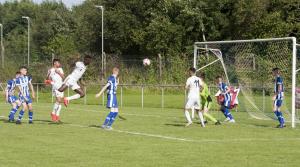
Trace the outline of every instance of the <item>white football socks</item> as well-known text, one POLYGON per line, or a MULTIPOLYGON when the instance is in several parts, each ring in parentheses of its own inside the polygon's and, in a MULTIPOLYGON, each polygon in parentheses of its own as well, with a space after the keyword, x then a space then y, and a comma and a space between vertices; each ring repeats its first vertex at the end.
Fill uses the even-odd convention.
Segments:
POLYGON ((185 116, 187 120, 189 123, 192 122, 189 112, 186 110, 185 111, 185 116))
POLYGON ((56 116, 59 116, 60 114, 60 110, 61 112, 62 105, 59 104, 57 109, 56 112, 56 116))
POLYGON ((54 103, 52 114, 56 114, 57 108, 58 108, 58 104, 56 103, 54 103))
POLYGON ((80 97, 80 95, 78 94, 76 94, 72 96, 65 98, 68 100, 73 100, 81 98, 80 97))
POLYGON ((204 119, 202 112, 198 111, 198 114, 200 121, 201 124, 203 128, 204 126, 205 128, 204 119))

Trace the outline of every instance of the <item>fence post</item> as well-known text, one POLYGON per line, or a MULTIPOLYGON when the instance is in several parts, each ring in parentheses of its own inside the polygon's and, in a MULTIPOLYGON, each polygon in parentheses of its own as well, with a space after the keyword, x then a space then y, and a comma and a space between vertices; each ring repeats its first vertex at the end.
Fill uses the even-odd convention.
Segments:
POLYGON ((121 109, 123 106, 123 87, 121 85, 120 95, 120 99, 121 109))
POLYGON ((263 112, 265 112, 265 89, 263 87, 263 112))
POLYGON ((36 100, 38 104, 39 101, 39 84, 37 84, 36 93, 36 100))
POLYGON ((106 93, 103 93, 102 98, 102 104, 104 107, 104 94, 106 93))
POLYGON ((86 105, 87 99, 87 89, 88 88, 84 87, 85 96, 84 97, 84 105, 86 105))
POLYGON ((142 107, 143 110, 144 106, 144 88, 142 84, 142 88, 141 86, 142 90, 141 94, 142 92, 141 97, 141 101, 142 105, 141 103, 142 107))
POLYGON ((161 106, 163 110, 164 108, 164 87, 162 87, 161 96, 161 106))

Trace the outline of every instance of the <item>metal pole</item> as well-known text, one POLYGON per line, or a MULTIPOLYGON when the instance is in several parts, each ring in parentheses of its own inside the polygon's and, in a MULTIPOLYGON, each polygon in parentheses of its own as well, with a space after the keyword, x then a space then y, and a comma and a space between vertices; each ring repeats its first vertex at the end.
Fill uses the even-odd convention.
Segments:
POLYGON ((3 38, 3 24, 0 24, 0 29, 1 33, 0 31, 1 35, 0 33, 1 43, 0 41, 1 47, 1 52, 2 64, 2 68, 4 68, 4 53, 3 38))
POLYGON ((27 38, 27 46, 28 44, 27 48, 28 46, 27 51, 27 65, 29 68, 30 62, 29 64, 30 60, 30 18, 27 16, 22 16, 22 18, 27 20, 28 26, 28 38, 27 36, 28 40, 27 38))
POLYGON ((84 88, 85 95, 84 98, 84 105, 86 105, 87 101, 87 90, 85 86, 84 88))
POLYGON ((104 34, 103 30, 104 26, 103 24, 104 14, 104 9, 102 5, 101 8, 102 16, 101 20, 102 24, 101 22, 101 30, 102 28, 101 33, 101 39, 102 43, 101 41, 102 44, 101 48, 102 62, 102 69, 103 77, 105 77, 104 64, 104 34))
POLYGON ((37 91, 36 96, 37 104, 39 101, 39 84, 37 84, 36 93, 37 91))
POLYGON ((161 106, 163 110, 164 107, 164 87, 162 87, 161 98, 161 106))
POLYGON ((142 106, 142 110, 144 107, 144 87, 142 85, 142 92, 141 97, 141 101, 142 105, 141 103, 142 106))
POLYGON ((104 93, 102 96, 102 105, 105 106, 104 101, 105 103, 104 98, 104 93))
POLYGON ((104 20, 103 22, 104 18, 104 7, 99 5, 95 5, 96 8, 100 8, 101 10, 101 58, 102 60, 101 65, 102 79, 103 81, 104 75, 104 34, 103 30, 104 26, 103 24, 104 20))
POLYGON ((120 94, 120 99, 121 109, 123 106, 123 87, 121 87, 120 94))
POLYGON ((296 125, 295 124, 296 105, 296 69, 297 53, 296 42, 296 38, 293 37, 292 39, 293 43, 293 52, 292 69, 292 128, 295 128, 296 125))

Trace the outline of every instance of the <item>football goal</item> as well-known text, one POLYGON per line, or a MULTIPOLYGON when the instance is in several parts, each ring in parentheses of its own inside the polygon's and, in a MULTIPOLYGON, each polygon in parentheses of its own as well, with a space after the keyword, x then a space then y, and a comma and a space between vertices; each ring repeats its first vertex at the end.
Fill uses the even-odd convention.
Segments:
MULTIPOLYGON (((297 103, 297 96, 300 92, 300 88, 296 91, 298 86, 300 86, 300 77, 296 77, 300 74, 300 67, 297 63, 297 59, 300 59, 300 45, 296 45, 296 38, 292 37, 287 37, 285 38, 277 38, 263 39, 245 40, 223 41, 197 42, 194 45, 194 66, 198 72, 205 72, 210 80, 213 80, 215 76, 222 75, 229 85, 239 87, 240 89, 239 103, 240 107, 239 111, 247 111, 252 118, 264 120, 269 120, 276 119, 272 109, 273 104, 272 97, 274 93, 274 77, 272 74, 272 69, 276 67, 280 68, 284 84, 284 102, 281 109, 284 114, 286 121, 291 123, 294 128, 299 120, 299 117, 297 103)), ((299 96, 299 104, 300 102, 300 94, 299 96)))

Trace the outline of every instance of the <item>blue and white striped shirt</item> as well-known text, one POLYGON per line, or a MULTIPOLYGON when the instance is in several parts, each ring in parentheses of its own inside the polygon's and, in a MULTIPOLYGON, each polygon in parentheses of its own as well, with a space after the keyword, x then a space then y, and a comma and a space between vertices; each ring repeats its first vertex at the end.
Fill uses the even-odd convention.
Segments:
POLYGON ((116 94, 118 82, 116 77, 113 75, 111 75, 108 79, 109 86, 108 86, 107 90, 107 94, 116 94))
POLYGON ((228 91, 227 93, 228 87, 225 83, 221 82, 223 83, 221 83, 217 86, 219 86, 219 91, 220 89, 221 93, 226 93, 224 94, 225 98, 226 99, 230 99, 231 97, 230 93, 228 91))
POLYGON ((20 91, 19 96, 22 96, 21 92, 22 92, 24 96, 30 96, 29 88, 29 84, 31 83, 32 78, 28 76, 22 76, 16 79, 16 85, 19 86, 20 86, 21 90, 20 89, 21 93, 20 91))
POLYGON ((284 90, 283 81, 282 77, 278 75, 278 77, 277 75, 275 79, 274 92, 277 94, 276 99, 278 99, 282 100, 284 95, 284 90), (281 90, 279 90, 279 86, 281 85, 281 90))
POLYGON ((9 96, 14 96, 16 84, 16 80, 14 78, 13 80, 9 80, 7 83, 7 88, 6 89, 8 93, 9 96))

